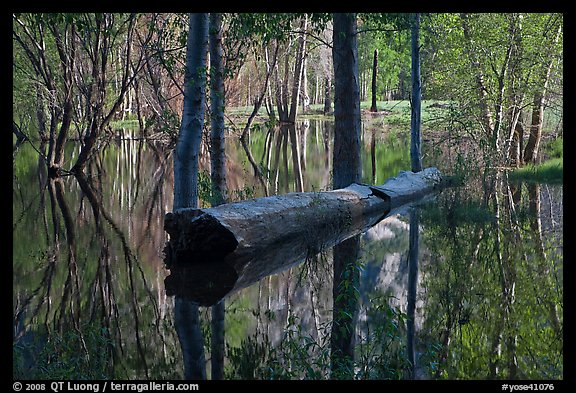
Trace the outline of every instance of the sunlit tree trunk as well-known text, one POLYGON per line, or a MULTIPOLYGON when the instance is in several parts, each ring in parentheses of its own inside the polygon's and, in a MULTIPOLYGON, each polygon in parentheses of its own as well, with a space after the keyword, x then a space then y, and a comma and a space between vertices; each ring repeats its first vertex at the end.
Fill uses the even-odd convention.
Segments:
POLYGON ((297 114, 301 87, 305 52, 306 42, 306 37, 305 33, 307 28, 307 17, 305 16, 301 23, 300 32, 298 39, 298 46, 294 71, 294 76, 293 80, 291 102, 289 116, 289 121, 293 123, 295 122, 297 114))
POLYGON ((302 84, 301 88, 302 102, 302 107, 304 113, 310 110, 310 98, 308 86, 308 75, 307 66, 308 62, 306 53, 304 51, 304 56, 302 68, 302 84))
MULTIPOLYGON (((541 77, 541 87, 534 95, 530 133, 524 152, 524 160, 527 164, 529 162, 536 163, 538 158, 539 148, 542 132, 544 113, 544 107, 547 90, 552 68, 555 60, 555 56, 552 56, 552 49, 548 50, 550 60, 543 70, 541 77)), ((551 48, 557 45, 560 35, 562 26, 560 25, 558 28, 554 39, 550 46, 551 48)))
MULTIPOLYGON (((266 106, 268 111, 269 117, 275 119, 276 117, 274 107, 274 97, 272 91, 271 83, 268 84, 266 103, 267 102, 266 106)), ((265 55, 266 73, 272 75, 273 71, 272 68, 277 67, 276 63, 273 65, 270 64, 269 53, 268 47, 264 48, 265 55)), ((276 72, 273 73, 277 76, 276 72)))

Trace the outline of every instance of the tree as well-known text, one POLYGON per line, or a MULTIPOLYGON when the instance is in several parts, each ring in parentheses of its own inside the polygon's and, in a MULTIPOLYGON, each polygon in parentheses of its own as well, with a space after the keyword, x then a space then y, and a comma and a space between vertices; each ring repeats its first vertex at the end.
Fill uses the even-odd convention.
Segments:
MULTIPOLYGON (((361 180, 362 167, 360 153, 361 116, 360 111, 360 94, 358 82, 358 58, 356 14, 334 13, 333 18, 333 53, 335 97, 334 104, 335 127, 334 134, 333 165, 333 189, 342 188, 361 180)), ((353 378, 354 344, 354 328, 357 316, 358 301, 356 292, 359 284, 359 273, 356 265, 360 247, 360 236, 355 236, 334 247, 333 258, 333 321, 331 337, 331 369, 333 377, 348 379, 353 378)))
POLYGON ((534 163, 537 161, 542 131, 544 116, 544 107, 552 68, 557 57, 557 47, 562 30, 561 17, 557 15, 552 15, 550 23, 552 27, 545 29, 542 33, 544 40, 547 44, 544 50, 544 55, 540 64, 539 70, 537 70, 537 85, 533 98, 532 114, 529 138, 524 153, 524 161, 534 163))
POLYGON ((533 152, 542 130, 529 124, 539 124, 539 107, 546 108, 546 98, 542 101, 538 92, 551 91, 544 82, 554 80, 554 65, 561 57, 561 24, 562 18, 561 14, 477 13, 471 14, 434 14, 425 28, 427 44, 435 60, 430 62, 428 84, 429 96, 453 101, 453 112, 458 118, 450 117, 452 125, 448 128, 465 131, 483 150, 484 156, 499 163, 517 165, 535 158, 533 152), (525 131, 529 127, 532 135, 523 149, 525 131), (532 119, 524 119, 528 107, 532 109, 532 119))
POLYGON ((335 124, 333 162, 334 167, 333 184, 334 189, 346 187, 353 182, 360 182, 362 168, 360 154, 361 150, 360 143, 361 127, 360 96, 358 81, 357 45, 356 18, 355 14, 334 14, 333 58, 334 66, 334 86, 335 90, 334 109, 335 124))
MULTIPOLYGON (((212 197, 212 207, 227 202, 226 166, 225 143, 224 111, 225 105, 224 78, 223 50, 222 45, 222 15, 218 13, 210 13, 209 37, 210 55, 210 89, 211 127, 210 150, 212 197)), ((223 378, 224 352, 224 333, 225 301, 222 300, 212 307, 211 331, 212 335, 211 346, 211 376, 213 380, 219 380, 223 378)))
POLYGON ((377 80, 378 58, 378 49, 374 49, 373 71, 372 76, 372 101, 370 111, 373 112, 377 112, 377 80))
MULTIPOLYGON (((189 16, 190 22, 188 34, 186 54, 186 72, 184 82, 184 103, 181 126, 174 156, 174 197, 173 210, 177 211, 184 208, 197 207, 198 191, 197 185, 198 167, 198 159, 204 123, 204 115, 209 18, 207 13, 196 13, 189 16)), ((203 338, 199 323, 199 311, 198 304, 176 296, 174 309, 175 317, 175 327, 181 344, 184 360, 184 373, 186 379, 206 379, 206 375, 203 338)))
POLYGON ((301 21, 298 39, 298 46, 294 71, 291 102, 289 116, 288 120, 292 123, 294 123, 296 119, 300 94, 301 86, 303 77, 304 61, 306 46, 306 38, 305 34, 308 20, 306 14, 301 21))
POLYGON ((84 29, 94 33, 89 35, 87 40, 83 42, 85 49, 89 54, 90 61, 89 66, 90 74, 81 76, 86 105, 85 122, 88 128, 84 138, 84 142, 78 157, 71 171, 76 173, 81 172, 94 151, 98 139, 101 135, 103 130, 110 122, 120 108, 126 94, 133 83, 137 73, 143 65, 143 54, 141 53, 136 65, 132 64, 132 51, 137 15, 133 13, 117 21, 117 14, 95 14, 93 18, 87 17, 83 19, 84 29), (121 86, 119 91, 112 100, 112 105, 108 106, 107 101, 111 98, 107 95, 110 74, 107 70, 111 55, 113 53, 116 39, 122 30, 124 25, 126 25, 125 43, 123 57, 124 62, 121 69, 121 86))
POLYGON ((411 112, 411 168, 413 172, 418 172, 422 170, 421 137, 420 129, 421 117, 421 95, 420 58, 419 36, 420 24, 420 13, 414 13, 411 31, 412 51, 412 89, 411 112))
POLYGON ((25 71, 32 73, 29 78, 36 81, 36 92, 39 123, 38 127, 43 137, 44 123, 44 105, 46 105, 49 113, 49 144, 46 160, 48 164, 48 171, 51 176, 56 176, 60 173, 64 160, 64 146, 67 139, 72 119, 74 93, 73 88, 73 74, 75 66, 77 41, 75 37, 76 33, 76 25, 74 17, 65 17, 61 14, 13 14, 13 35, 14 39, 22 49, 29 64, 22 66, 25 71))
MULTIPOLYGON (((102 133, 119 111, 126 96, 145 62, 143 50, 134 55, 134 45, 138 14, 94 13, 69 14, 56 13, 51 14, 13 14, 13 37, 22 53, 15 57, 24 74, 33 81, 38 128, 41 138, 45 138, 45 123, 49 123, 48 130, 49 145, 46 160, 49 164, 48 171, 51 176, 58 176, 67 169, 62 168, 65 161, 64 150, 73 122, 78 131, 78 137, 82 142, 81 150, 70 172, 80 173, 94 152, 102 133)), ((140 42, 145 47, 149 41, 150 35, 145 35, 140 42)))

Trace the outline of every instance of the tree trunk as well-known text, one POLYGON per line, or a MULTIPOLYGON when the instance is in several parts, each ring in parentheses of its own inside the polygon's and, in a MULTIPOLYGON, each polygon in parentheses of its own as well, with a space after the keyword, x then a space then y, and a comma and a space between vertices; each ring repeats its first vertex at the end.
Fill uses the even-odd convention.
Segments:
POLYGON ((418 173, 402 172, 379 187, 353 184, 343 189, 324 192, 291 193, 284 195, 259 198, 202 209, 182 209, 166 215, 164 224, 172 243, 166 262, 171 271, 171 276, 166 282, 167 291, 181 296, 185 295, 203 305, 212 305, 229 293, 243 288, 268 275, 283 270, 340 242, 363 232, 387 216, 437 190, 442 186, 441 176, 437 168, 428 168, 418 173))
MULTIPOLYGON (((510 143, 509 150, 509 160, 510 164, 516 167, 519 167, 523 160, 522 153, 522 144, 524 132, 524 129, 521 122, 517 120, 513 123, 514 127, 512 135, 512 139, 510 143)), ((522 116, 518 113, 518 117, 522 116)))
POLYGON ((333 167, 333 185, 334 189, 346 187, 352 183, 360 181, 362 172, 360 138, 361 131, 360 98, 358 79, 356 14, 334 14, 333 54, 335 95, 334 104, 335 127, 334 134, 333 167))
POLYGON ((197 187, 198 159, 204 123, 205 88, 205 70, 207 58, 208 40, 208 14, 190 14, 190 24, 187 47, 184 99, 183 111, 180 132, 175 150, 174 165, 174 202, 173 207, 175 211, 182 208, 193 207, 197 205, 198 192, 197 187))
POLYGON ((412 85, 411 120, 411 167, 413 172, 417 172, 422 170, 421 137, 420 129, 421 123, 421 87, 420 64, 419 32, 420 28, 420 13, 414 14, 411 29, 412 64, 412 85))
MULTIPOLYGON (((545 99, 552 68, 554 63, 555 57, 551 55, 552 50, 550 48, 549 53, 550 62, 543 68, 543 73, 541 76, 541 89, 534 94, 532 117, 532 119, 529 138, 524 153, 524 161, 527 162, 536 163, 538 158, 539 148, 542 131, 545 99)), ((551 47, 557 45, 560 35, 562 25, 559 26, 551 47)))
POLYGON ((329 76, 325 78, 324 89, 324 103, 323 114, 325 115, 331 112, 332 108, 331 92, 332 86, 332 81, 330 77, 329 76))
MULTIPOLYGON (((173 208, 175 212, 188 208, 196 208, 198 200, 197 180, 198 172, 198 158, 204 122, 205 88, 207 54, 208 46, 208 13, 198 13, 189 15, 190 21, 187 43, 184 102, 181 127, 175 151, 174 164, 174 199, 173 208)), ((174 310, 175 326, 181 346, 184 360, 184 374, 186 379, 206 379, 204 344, 199 322, 199 315, 198 304, 176 295, 174 310)), ((170 244, 167 248, 168 252, 173 247, 174 239, 170 238, 170 244)))
POLYGON ((308 112, 310 109, 310 98, 308 86, 308 77, 307 66, 308 62, 306 53, 304 53, 304 56, 302 70, 302 85, 301 89, 302 101, 302 106, 303 112, 308 112))
POLYGON ((372 80, 372 100, 370 112, 377 112, 377 96, 376 92, 377 88, 377 79, 378 57, 378 51, 376 48, 374 51, 373 65, 372 80))
POLYGON ((410 371, 409 379, 416 379, 416 361, 415 338, 415 327, 416 305, 417 294, 418 272, 419 242, 419 212, 414 207, 410 212, 409 245, 408 261, 409 265, 408 276, 408 290, 407 319, 407 358, 409 363, 410 371))
POLYGON ((226 202, 227 198, 226 169, 225 138, 224 110, 225 106, 224 74, 223 57, 221 24, 222 14, 214 13, 210 13, 210 59, 211 67, 210 90, 211 124, 211 138, 210 149, 211 171, 212 193, 212 207, 226 202))
MULTIPOLYGON (((210 154, 211 166, 212 206, 217 206, 227 202, 226 166, 225 143, 224 111, 225 105, 224 74, 221 22, 223 16, 219 13, 211 13, 209 33, 211 73, 210 83, 211 125, 211 133, 210 154)), ((223 300, 212 306, 211 333, 211 380, 223 380, 225 341, 225 301, 223 300)))
POLYGON ((538 158, 539 148, 542 132, 544 108, 544 94, 541 92, 537 92, 534 97, 529 137, 524 152, 524 163, 536 163, 538 158))
MULTIPOLYGON (((334 13, 333 18, 333 55, 335 90, 335 106, 334 111, 335 123, 333 161, 333 189, 346 187, 361 180, 362 172, 360 140, 361 130, 358 60, 357 29, 356 14, 346 14, 334 13)), ((360 240, 358 235, 346 240, 334 247, 333 258, 333 321, 331 333, 331 374, 333 378, 350 379, 354 377, 354 342, 358 305, 358 299, 354 291, 358 289, 359 273, 357 268, 360 240)))
POLYGON ((298 40, 298 46, 295 65, 290 109, 289 116, 289 122, 294 123, 297 115, 300 92, 302 80, 303 67, 305 51, 306 39, 305 33, 307 26, 307 17, 305 16, 301 23, 300 30, 300 34, 298 40))

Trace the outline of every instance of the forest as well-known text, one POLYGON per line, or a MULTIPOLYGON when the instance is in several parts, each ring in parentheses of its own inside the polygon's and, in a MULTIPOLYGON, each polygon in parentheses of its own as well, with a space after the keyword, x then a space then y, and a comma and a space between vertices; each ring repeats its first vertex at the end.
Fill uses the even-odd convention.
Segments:
POLYGON ((508 13, 345 13, 13 13, 13 379, 380 379, 506 379, 563 380, 563 13, 508 13), (440 173, 445 185, 422 199, 395 195, 402 179, 437 178, 440 173), (228 234, 197 218, 208 211, 239 227, 237 241, 243 248, 232 257, 225 253, 228 234), (365 201, 343 206, 340 193, 370 187, 360 200, 385 193, 386 212, 365 201), (306 198, 304 210, 273 211, 268 219, 262 213, 293 198, 306 198), (197 233, 187 228, 189 222, 200 222, 197 233), (236 225, 240 213, 252 220, 236 225))

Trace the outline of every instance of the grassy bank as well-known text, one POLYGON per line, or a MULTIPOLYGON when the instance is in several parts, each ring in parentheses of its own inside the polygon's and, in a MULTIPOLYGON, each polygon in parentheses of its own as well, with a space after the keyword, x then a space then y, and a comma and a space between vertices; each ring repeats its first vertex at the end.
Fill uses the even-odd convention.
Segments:
POLYGON ((544 152, 544 161, 540 164, 536 165, 530 164, 512 171, 509 176, 512 180, 532 181, 535 182, 557 184, 563 183, 563 138, 557 138, 545 144, 543 148, 544 152))

